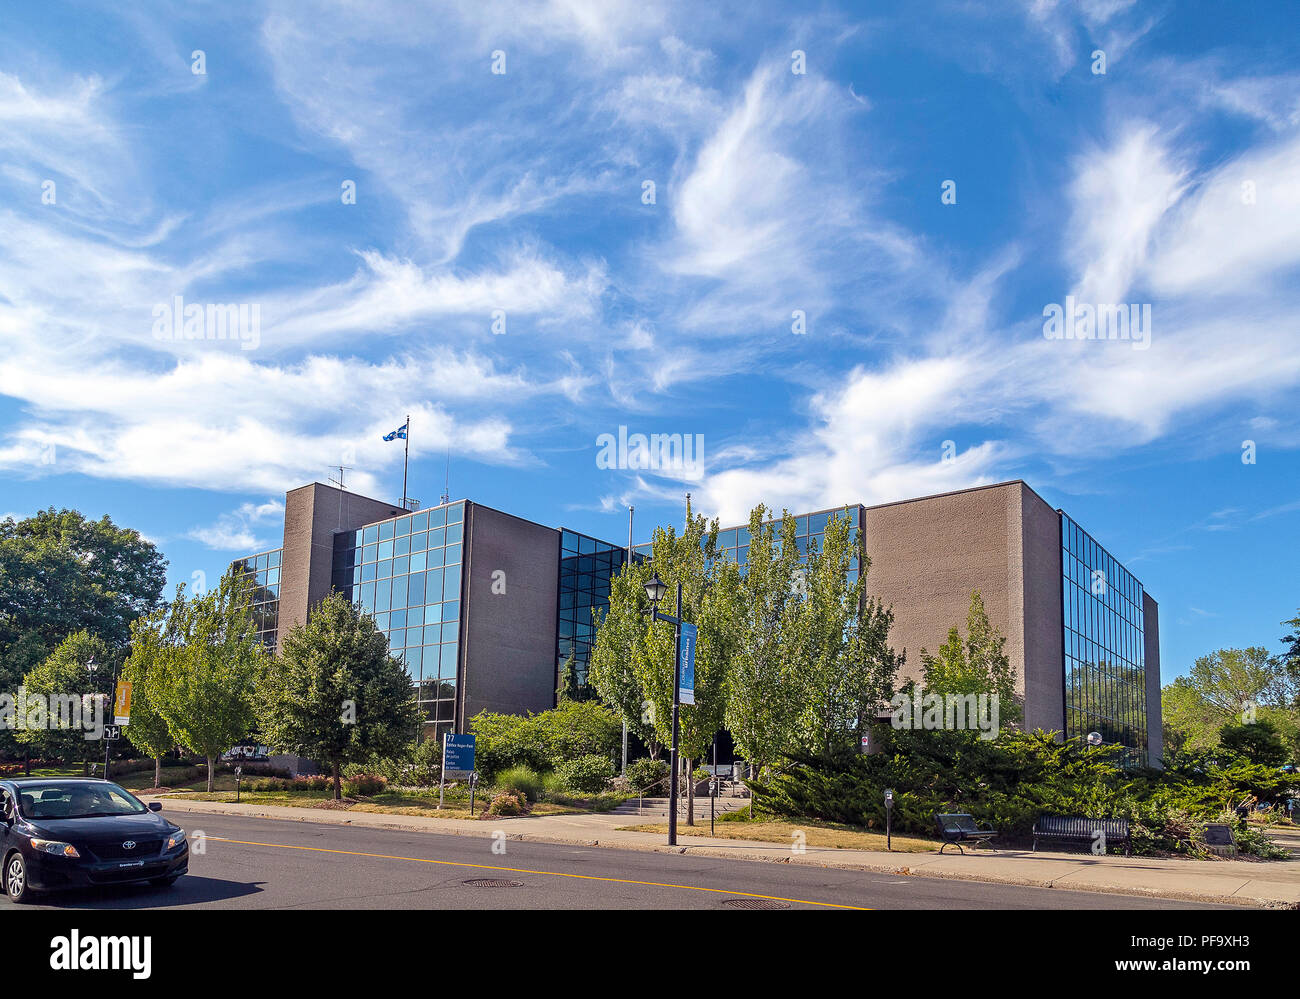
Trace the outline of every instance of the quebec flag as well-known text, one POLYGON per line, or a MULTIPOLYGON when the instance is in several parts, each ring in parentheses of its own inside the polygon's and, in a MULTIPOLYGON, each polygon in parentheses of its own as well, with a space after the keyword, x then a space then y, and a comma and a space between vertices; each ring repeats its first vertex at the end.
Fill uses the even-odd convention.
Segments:
POLYGON ((390 442, 396 439, 407 439, 407 432, 408 424, 404 424, 396 430, 384 436, 382 440, 390 442))

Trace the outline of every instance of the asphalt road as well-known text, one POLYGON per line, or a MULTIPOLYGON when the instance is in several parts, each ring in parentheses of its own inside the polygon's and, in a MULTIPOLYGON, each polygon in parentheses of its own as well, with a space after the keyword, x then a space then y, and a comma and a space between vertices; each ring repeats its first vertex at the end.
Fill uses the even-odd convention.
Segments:
POLYGON ((493 854, 491 839, 237 817, 178 813, 173 815, 195 840, 198 829, 206 835, 206 853, 191 857, 190 874, 165 891, 145 886, 48 895, 38 907, 64 909, 212 908, 217 909, 726 909, 737 907, 808 909, 1165 909, 1232 908, 1120 895, 1024 887, 682 855, 507 841, 504 854, 493 854), (481 887, 466 883, 477 879, 502 880, 511 886, 481 887))

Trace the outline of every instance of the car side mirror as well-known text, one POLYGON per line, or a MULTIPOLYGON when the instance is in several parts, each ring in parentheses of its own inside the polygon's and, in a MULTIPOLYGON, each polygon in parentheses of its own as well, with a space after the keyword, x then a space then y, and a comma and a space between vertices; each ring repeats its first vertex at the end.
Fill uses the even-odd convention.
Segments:
POLYGON ((148 810, 155 812, 158 812, 162 810, 162 803, 158 801, 151 801, 147 803, 148 810))

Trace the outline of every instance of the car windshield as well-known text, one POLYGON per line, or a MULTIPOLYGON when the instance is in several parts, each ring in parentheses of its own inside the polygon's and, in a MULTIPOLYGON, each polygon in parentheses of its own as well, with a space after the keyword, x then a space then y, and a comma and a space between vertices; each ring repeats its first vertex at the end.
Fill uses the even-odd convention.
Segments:
POLYGON ((51 782, 39 784, 25 784, 18 788, 21 814, 30 819, 68 819, 142 814, 147 811, 146 806, 124 789, 112 783, 96 783, 51 782))

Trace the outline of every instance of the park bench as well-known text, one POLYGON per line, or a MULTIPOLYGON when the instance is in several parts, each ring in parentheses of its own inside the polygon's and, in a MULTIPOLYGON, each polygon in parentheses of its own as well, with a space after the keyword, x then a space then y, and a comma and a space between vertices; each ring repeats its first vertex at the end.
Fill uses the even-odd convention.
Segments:
POLYGON ((1128 819, 1107 819, 1071 816, 1040 816, 1033 828, 1033 848, 1036 852, 1040 838, 1050 842, 1083 843, 1091 847, 1094 842, 1102 841, 1107 848, 1112 844, 1124 844, 1126 857, 1131 855, 1131 837, 1128 819))
POLYGON ((987 841, 998 834, 991 826, 983 828, 977 826, 971 815, 962 813, 936 813, 935 818, 938 835, 943 841, 939 852, 942 854, 947 845, 957 845, 960 853, 964 854, 963 843, 969 843, 974 846, 987 841))

